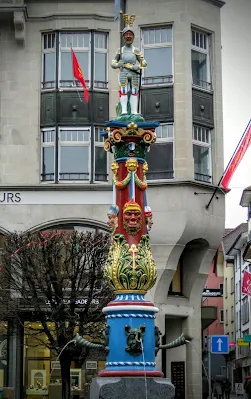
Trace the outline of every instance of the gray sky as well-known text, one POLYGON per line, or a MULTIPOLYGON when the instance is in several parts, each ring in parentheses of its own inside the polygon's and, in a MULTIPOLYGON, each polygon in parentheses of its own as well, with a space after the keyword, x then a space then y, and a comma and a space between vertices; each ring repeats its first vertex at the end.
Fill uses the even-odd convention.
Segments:
MULTIPOLYGON (((221 9, 222 31, 222 51, 223 77, 223 110, 224 132, 224 149, 225 167, 229 161, 242 134, 251 118, 251 0, 226 0, 225 6, 221 9)), ((239 204, 242 192, 244 188, 251 185, 251 148, 250 146, 230 183, 231 192, 226 197, 226 227, 234 227, 247 220, 247 208, 242 208, 239 204)))

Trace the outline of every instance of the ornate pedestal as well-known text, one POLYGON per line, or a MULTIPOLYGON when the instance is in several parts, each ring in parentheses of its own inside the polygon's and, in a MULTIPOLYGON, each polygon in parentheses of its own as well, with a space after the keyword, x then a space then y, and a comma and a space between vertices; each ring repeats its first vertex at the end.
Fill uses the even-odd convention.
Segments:
POLYGON ((170 399, 174 398, 175 392, 175 388, 171 383, 169 379, 163 378, 153 378, 149 377, 145 379, 146 378, 116 378, 112 377, 108 378, 103 378, 99 377, 94 379, 91 386, 90 397, 92 399, 138 399, 170 399))

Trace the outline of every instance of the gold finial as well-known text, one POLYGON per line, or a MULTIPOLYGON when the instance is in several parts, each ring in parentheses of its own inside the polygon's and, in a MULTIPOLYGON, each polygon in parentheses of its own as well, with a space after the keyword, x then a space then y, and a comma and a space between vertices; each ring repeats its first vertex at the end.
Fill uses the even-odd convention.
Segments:
POLYGON ((129 23, 129 25, 132 26, 135 20, 136 16, 137 15, 133 14, 130 16, 129 23))
POLYGON ((129 18, 129 15, 127 14, 123 14, 123 18, 125 23, 125 26, 132 26, 134 21, 136 17, 135 13, 134 15, 133 13, 129 18))

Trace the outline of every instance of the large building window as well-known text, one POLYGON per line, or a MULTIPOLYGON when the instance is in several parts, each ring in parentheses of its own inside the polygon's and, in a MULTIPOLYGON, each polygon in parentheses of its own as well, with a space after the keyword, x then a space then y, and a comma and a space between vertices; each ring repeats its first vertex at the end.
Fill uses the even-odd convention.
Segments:
POLYGON ((92 182, 99 181, 106 182, 108 177, 107 154, 103 148, 103 139, 100 135, 100 127, 95 127, 92 135, 91 127, 87 127, 61 128, 55 129, 43 129, 41 133, 41 181, 48 181, 56 182, 65 181, 83 181, 92 182))
POLYGON ((173 178, 173 143, 174 137, 173 128, 173 124, 162 124, 156 129, 156 133, 157 139, 155 144, 151 145, 150 152, 147 153, 146 159, 148 163, 149 167, 149 171, 147 174, 147 179, 150 180, 169 179, 173 178))
POLYGON ((71 49, 73 49, 77 57, 79 63, 84 75, 87 86, 90 87, 106 89, 108 84, 107 69, 107 63, 108 41, 107 33, 101 32, 86 31, 84 32, 54 32, 43 34, 42 41, 43 62, 42 75, 42 89, 51 89, 56 87, 63 88, 71 88, 81 84, 73 78, 71 54, 71 49), (91 69, 92 59, 94 64, 91 69))
POLYGON ((224 323, 224 310, 222 309, 219 310, 220 314, 220 323, 224 323))
POLYGON ((172 27, 170 26, 168 27, 162 27, 148 28, 143 30, 143 34, 142 36, 144 56, 146 60, 147 64, 147 68, 143 72, 143 84, 147 85, 154 84, 173 83, 172 54, 172 27))
POLYGON ((209 53, 210 45, 210 36, 206 33, 193 29, 192 32, 192 48, 191 52, 192 66, 192 73, 193 85, 197 86, 201 88, 209 90, 212 89, 211 81, 210 64, 210 51, 209 53))
POLYGON ((193 128, 193 148, 194 168, 195 180, 196 180, 208 183, 212 183, 211 150, 211 134, 210 129, 194 125, 193 128))
POLYGON ((249 303, 247 295, 243 300, 242 305, 241 311, 242 317, 242 324, 245 324, 249 322, 249 303))

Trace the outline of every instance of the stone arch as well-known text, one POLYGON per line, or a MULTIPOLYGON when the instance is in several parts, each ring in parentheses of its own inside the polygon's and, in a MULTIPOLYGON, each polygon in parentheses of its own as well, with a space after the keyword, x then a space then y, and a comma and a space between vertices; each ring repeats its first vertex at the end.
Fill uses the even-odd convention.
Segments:
POLYGON ((0 226, 0 235, 5 236, 7 236, 11 234, 11 232, 0 226))
POLYGON ((189 299, 195 287, 197 292, 203 289, 205 281, 205 277, 208 273, 211 261, 215 251, 209 249, 209 245, 208 241, 202 238, 196 238, 188 242, 187 242, 185 246, 179 245, 174 246, 170 252, 166 263, 167 267, 162 272, 158 280, 154 294, 154 303, 167 303, 167 298, 170 286, 174 278, 177 278, 177 273, 179 273, 182 280, 180 283, 180 293, 175 293, 174 294, 179 294, 189 299))
MULTIPOLYGON (((201 273, 201 268, 209 249, 209 244, 207 240, 200 238, 195 239, 187 243, 181 255, 181 261, 180 263, 182 268, 183 284, 182 291, 184 296, 190 299, 192 292, 196 284, 197 295, 201 288, 197 285, 198 281, 198 278, 201 273)), ((205 271, 208 275, 210 264, 210 261, 205 271)), ((205 280, 200 278, 202 286, 203 290, 205 280)))
POLYGON ((91 219, 81 218, 59 218, 61 219, 56 219, 48 221, 46 221, 42 223, 32 227, 26 230, 28 232, 35 232, 43 230, 61 228, 61 229, 65 228, 69 228, 73 226, 77 226, 96 229, 101 230, 108 232, 110 232, 109 226, 106 223, 91 219))

